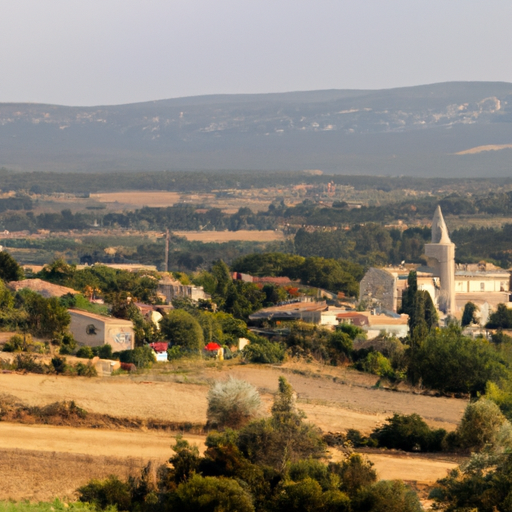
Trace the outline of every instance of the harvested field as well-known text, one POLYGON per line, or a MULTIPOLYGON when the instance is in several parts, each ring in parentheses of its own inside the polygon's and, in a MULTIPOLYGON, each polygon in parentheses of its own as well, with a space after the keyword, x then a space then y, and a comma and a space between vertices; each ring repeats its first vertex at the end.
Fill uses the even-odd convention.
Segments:
MULTIPOLYGON (((173 436, 166 434, 135 432, 121 432, 60 427, 15 425, 0 422, 0 499, 50 500, 56 497, 73 498, 75 489, 92 478, 104 478, 112 474, 125 478, 130 475, 136 475, 143 466, 151 460, 158 464, 164 463, 172 454, 173 436)), ((379 478, 404 480, 429 485, 446 475, 447 471, 455 467, 459 461, 432 455, 393 453, 385 454, 372 452, 366 454, 375 465, 379 478)), ((204 451, 204 437, 186 435, 186 439, 204 451)), ((330 455, 335 462, 344 456, 338 450, 330 450, 330 455)))
POLYGON ((148 461, 126 457, 120 458, 104 456, 80 455, 61 452, 46 452, 34 450, 0 448, 0 500, 9 500, 52 501, 57 497, 61 498, 76 499, 76 489, 85 484, 92 478, 105 478, 111 475, 116 475, 121 478, 126 478, 131 475, 136 475, 148 461))
MULTIPOLYGON (((127 205, 134 206, 138 208, 143 206, 162 207, 171 206, 180 201, 181 193, 165 191, 126 191, 124 192, 101 193, 89 195, 91 198, 103 203, 119 203, 127 205)), ((214 197, 205 194, 204 199, 214 197)))
MULTIPOLYGON (((430 425, 453 429, 461 416, 467 401, 375 388, 378 378, 345 369, 304 363, 287 363, 281 367, 225 364, 212 365, 184 362, 176 366, 156 366, 152 373, 130 376, 103 378, 88 378, 22 374, 0 374, 0 394, 9 395, 19 402, 40 407, 58 402, 74 400, 78 407, 86 409, 93 421, 96 415, 108 415, 109 421, 96 424, 94 429, 70 427, 0 422, 0 499, 13 498, 39 500, 70 496, 76 488, 91 478, 115 474, 125 478, 129 472, 137 471, 149 460, 162 463, 171 455, 172 432, 145 428, 144 420, 154 419, 169 424, 183 422, 206 424, 206 396, 209 384, 215 380, 226 380, 230 375, 247 380, 259 388, 267 407, 271 404, 272 394, 276 391, 279 375, 285 375, 298 394, 300 408, 306 412, 308 419, 326 431, 340 431, 355 427, 366 434, 394 412, 421 414, 430 425)), ((431 483, 446 474, 458 462, 430 455, 373 452, 368 454, 381 478, 400 478, 405 480, 431 483)), ((187 434, 185 438, 203 447, 204 436, 187 434)), ((342 457, 338 451, 332 450, 333 457, 342 457)))
POLYGON ((241 230, 237 231, 185 231, 173 232, 175 235, 183 237, 191 241, 199 241, 204 243, 213 242, 220 243, 234 241, 268 242, 285 240, 285 237, 282 231, 266 230, 241 230))
POLYGON ((394 412, 405 414, 418 413, 432 426, 453 430, 460 419, 467 404, 465 400, 430 396, 375 388, 378 377, 340 368, 289 364, 282 367, 254 365, 222 365, 218 367, 195 367, 191 364, 171 373, 152 373, 130 377, 96 378, 11 374, 0 375, 0 394, 11 395, 27 405, 42 406, 57 402, 74 400, 78 406, 90 412, 123 418, 152 419, 171 422, 206 424, 206 396, 209 385, 215 380, 226 380, 230 375, 250 382, 262 392, 265 403, 270 404, 277 387, 279 375, 285 375, 297 392, 301 408, 306 412, 310 420, 325 430, 333 431, 354 428, 368 432, 394 412))

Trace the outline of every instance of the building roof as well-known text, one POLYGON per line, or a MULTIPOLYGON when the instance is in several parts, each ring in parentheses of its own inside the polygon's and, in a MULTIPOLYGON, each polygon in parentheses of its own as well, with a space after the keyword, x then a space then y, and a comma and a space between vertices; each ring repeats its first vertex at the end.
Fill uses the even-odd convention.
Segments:
POLYGON ((444 220, 440 206, 438 205, 436 208, 432 222, 432 243, 446 244, 450 244, 452 243, 448 233, 448 229, 444 220))
POLYGON ((27 279, 19 281, 12 281, 7 285, 15 291, 27 288, 47 298, 54 297, 60 297, 67 294, 78 294, 79 292, 73 289, 44 281, 40 279, 27 279))
POLYGON ((96 320, 101 321, 107 323, 114 323, 131 327, 133 327, 132 321, 111 317, 100 315, 83 310, 75 309, 69 309, 68 312, 73 315, 78 315, 89 318, 92 320, 96 320))

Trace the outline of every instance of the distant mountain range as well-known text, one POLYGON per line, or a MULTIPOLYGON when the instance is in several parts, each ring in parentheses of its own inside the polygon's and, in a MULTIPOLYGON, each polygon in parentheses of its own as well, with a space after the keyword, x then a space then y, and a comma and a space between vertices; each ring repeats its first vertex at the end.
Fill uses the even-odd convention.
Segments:
POLYGON ((12 170, 104 172, 130 170, 294 170, 317 169, 332 173, 391 175, 469 177, 512 176, 512 84, 496 82, 451 82, 447 83, 383 90, 335 90, 248 95, 217 95, 182 98, 115 106, 73 107, 39 104, 0 104, 0 165, 12 170))

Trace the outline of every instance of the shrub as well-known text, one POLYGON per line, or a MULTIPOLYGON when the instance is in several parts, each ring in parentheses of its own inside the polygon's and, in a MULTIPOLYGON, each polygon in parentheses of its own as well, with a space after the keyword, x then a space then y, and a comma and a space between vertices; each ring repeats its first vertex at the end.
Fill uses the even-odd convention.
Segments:
POLYGON ((95 377, 98 375, 95 367, 91 365, 79 362, 74 367, 76 371, 78 376, 91 377, 95 377))
POLYGON ((394 372, 390 362, 386 357, 379 352, 371 351, 367 355, 364 359, 360 360, 356 363, 356 368, 360 370, 365 372, 370 373, 384 377, 394 378, 394 372))
POLYGON ((251 496, 248 492, 244 490, 236 480, 228 478, 204 477, 196 474, 189 479, 178 486, 173 497, 173 505, 172 510, 178 510, 181 512, 208 512, 212 511, 235 512, 254 512, 254 508, 251 496))
POLYGON ((20 354, 15 357, 14 363, 14 368, 17 370, 24 370, 28 372, 41 374, 46 373, 47 369, 44 365, 37 362, 34 357, 27 354, 20 354))
POLYGON ((417 495, 401 481, 396 480, 392 481, 381 480, 371 486, 362 488, 355 498, 352 504, 352 512, 421 512, 422 508, 417 495))
POLYGON ((324 498, 321 486, 317 481, 308 477, 296 482, 288 482, 283 485, 277 497, 276 512, 292 512, 315 511, 322 510, 324 505, 324 498))
POLYGON ((118 358, 121 362, 135 364, 138 369, 149 368, 156 362, 156 359, 152 349, 149 345, 146 345, 142 347, 137 347, 132 350, 128 350, 117 352, 112 356, 118 358))
POLYGON ((507 421, 497 405, 492 401, 485 399, 481 399, 468 405, 456 431, 456 442, 462 449, 478 451, 486 446, 495 444, 498 435, 502 427, 507 421))
POLYGON ((278 363, 283 361, 285 356, 285 349, 282 344, 270 341, 265 338, 259 337, 255 337, 251 339, 251 343, 245 346, 242 353, 244 358, 248 361, 253 363, 272 364, 278 363))
POLYGON ((104 480, 100 480, 94 479, 84 486, 80 487, 77 491, 79 496, 80 501, 93 504, 99 508, 104 509, 110 506, 116 506, 119 511, 130 510, 131 506, 131 494, 129 484, 121 481, 115 476, 111 476, 104 480))
POLYGON ((407 451, 441 451, 444 438, 446 437, 446 432, 444 429, 432 430, 418 414, 402 415, 394 413, 393 417, 387 419, 387 423, 373 432, 370 437, 377 439, 379 446, 395 449, 399 449, 407 451))
POLYGON ((328 466, 332 472, 340 476, 341 484, 341 490, 345 492, 350 496, 354 496, 360 489, 373 483, 377 480, 377 476, 376 472, 373 468, 373 463, 359 454, 354 453, 347 456, 341 464, 337 463, 332 463, 328 466))
POLYGON ((102 359, 112 359, 113 354, 112 351, 112 346, 109 344, 106 344, 99 346, 91 348, 94 355, 99 357, 102 359))
POLYGON ((285 378, 279 377, 279 389, 274 401, 271 418, 253 421, 238 432, 237 445, 244 456, 254 463, 270 466, 278 471, 283 471, 287 463, 311 457, 316 459, 325 455, 325 444, 317 427, 304 422, 305 414, 296 409, 294 391, 285 378))
POLYGON ((91 359, 95 356, 94 355, 92 348, 88 346, 83 346, 78 349, 78 350, 76 354, 76 357, 83 358, 91 359))
POLYGON ((252 385, 245 381, 231 378, 225 382, 216 382, 210 389, 208 395, 208 405, 207 416, 209 424, 220 427, 239 428, 246 424, 257 415, 261 406, 261 401, 260 396, 256 388, 252 385))
POLYGON ((60 374, 61 374, 65 373, 67 369, 66 360, 67 359, 59 357, 56 357, 52 358, 51 363, 54 369, 55 373, 60 374))
POLYGON ((311 478, 320 484, 323 490, 327 490, 331 485, 329 470, 328 466, 317 460, 309 458, 311 459, 307 459, 301 460, 291 464, 288 471, 288 476, 292 481, 296 482, 311 478))
POLYGON ((76 349, 77 343, 72 334, 66 331, 58 341, 59 346, 60 344, 59 353, 62 354, 70 354, 76 349))
POLYGON ((168 361, 172 361, 174 360, 181 359, 181 358, 193 355, 197 355, 198 354, 193 354, 189 351, 177 345, 172 347, 167 350, 167 357, 168 361))

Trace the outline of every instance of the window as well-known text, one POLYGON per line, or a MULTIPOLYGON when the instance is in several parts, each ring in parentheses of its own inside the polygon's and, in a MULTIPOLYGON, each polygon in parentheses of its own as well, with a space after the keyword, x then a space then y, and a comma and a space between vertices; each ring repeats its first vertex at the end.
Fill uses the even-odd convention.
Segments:
POLYGON ((482 282, 480 284, 480 289, 481 291, 485 291, 485 284, 486 283, 482 282))
POLYGON ((97 327, 93 324, 88 324, 86 328, 86 333, 89 335, 96 335, 97 333, 97 327))

